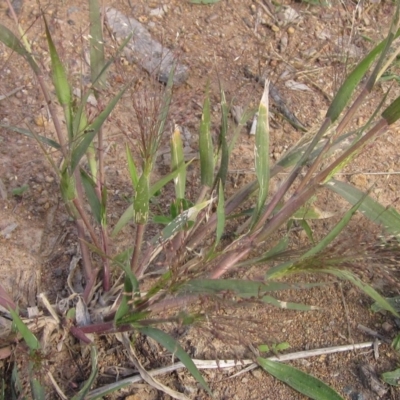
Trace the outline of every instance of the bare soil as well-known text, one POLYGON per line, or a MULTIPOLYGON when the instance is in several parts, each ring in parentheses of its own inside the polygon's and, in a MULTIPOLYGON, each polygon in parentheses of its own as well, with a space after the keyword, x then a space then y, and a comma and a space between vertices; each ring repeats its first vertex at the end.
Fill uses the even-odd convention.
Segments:
MULTIPOLYGON (((332 97, 348 71, 372 46, 369 40, 376 42, 383 38, 388 29, 394 8, 391 1, 371 2, 331 1, 329 6, 312 6, 307 2, 282 0, 280 12, 269 15, 270 1, 223 0, 213 5, 193 5, 183 0, 136 1, 106 3, 139 20, 160 43, 176 52, 180 62, 189 67, 188 81, 175 89, 170 119, 186 129, 185 144, 194 154, 198 149, 197 138, 205 89, 209 82, 213 109, 213 131, 217 135, 219 116, 219 85, 223 86, 230 104, 244 108, 255 106, 259 101, 263 88, 245 72, 249 70, 256 76, 267 75, 278 89, 287 106, 310 131, 322 120, 332 97), (154 10, 162 11, 160 16, 154 16, 154 10), (294 18, 287 10, 296 10, 294 18)), ((0 128, 0 280, 23 309, 37 305, 36 294, 44 292, 52 303, 68 296, 67 278, 71 260, 76 253, 75 229, 68 217, 60 198, 56 179, 34 140, 0 128), (12 193, 25 185, 29 188, 19 196, 12 193)), ((291 352, 374 340, 356 327, 361 324, 377 331, 390 341, 399 331, 400 322, 387 314, 373 314, 370 309, 371 300, 351 285, 324 278, 326 285, 303 291, 288 291, 280 299, 317 306, 318 310, 305 313, 256 305, 222 312, 220 318, 226 322, 210 329, 200 326, 184 330, 176 328, 174 335, 194 358, 213 359, 252 358, 246 344, 289 342, 291 352)), ((132 193, 125 163, 125 145, 127 138, 137 158, 137 125, 132 106, 132 96, 140 96, 154 86, 146 71, 122 57, 111 70, 108 81, 110 95, 133 77, 137 77, 135 87, 122 101, 107 123, 107 150, 106 167, 108 191, 110 198, 110 226, 116 223, 132 193)), ((293 365, 331 385, 346 399, 400 399, 400 390, 386 386, 387 392, 381 396, 362 380, 359 369, 363 365, 371 365, 378 374, 395 368, 400 359, 388 344, 382 343, 377 360, 370 349, 327 355, 295 361, 293 365)), ((37 82, 26 64, 6 47, 0 44, 0 97, 21 86, 21 91, 0 101, 0 123, 30 128, 50 138, 54 135, 37 82)), ((397 207, 400 182, 398 171, 400 141, 397 125, 368 147, 338 178, 351 182, 363 190, 373 187, 372 195, 386 205, 397 207)), ((67 2, 51 2, 41 4, 58 48, 73 81, 79 86, 79 77, 89 72, 84 60, 88 50, 88 4, 73 0, 67 2)), ((217 399, 301 399, 305 398, 259 369, 228 379, 240 369, 226 370, 207 370, 203 373, 217 399)), ((79 345, 71 338, 66 341, 62 351, 52 350, 49 356, 49 367, 61 388, 70 397, 90 373, 88 354, 83 356, 79 345)), ((117 341, 101 336, 98 340, 100 352, 98 386, 114 381, 133 367, 124 356, 117 341)), ((254 139, 243 128, 230 164, 229 184, 231 191, 253 179, 254 139)), ((19 14, 20 24, 27 30, 35 55, 48 72, 50 64, 37 1, 25 0, 19 14)), ((304 134, 284 120, 272 103, 271 136, 271 162, 275 161, 304 134)), ((331 194, 322 192, 317 203, 321 210, 335 212, 335 217, 313 223, 314 237, 322 237, 348 206, 331 194)), ((180 370, 160 378, 163 383, 193 399, 208 399, 187 371, 180 370)), ((136 342, 148 370, 172 363, 171 357, 153 342, 136 342)), ((145 384, 135 384, 108 397, 115 399, 166 399, 170 397, 145 384)), ((347 231, 348 239, 378 232, 361 216, 357 216, 347 231)), ((353 126, 361 125, 372 113, 375 99, 382 97, 390 82, 381 82, 353 126)), ((364 276, 387 296, 398 293, 369 269, 364 276)), ((133 227, 126 227, 115 247, 116 251, 130 245, 134 232, 133 227)), ((194 164, 189 173, 188 190, 194 196, 198 186, 198 166, 194 164)), ((2 2, 0 8, 1 22, 17 33, 15 25, 2 2)), ((169 167, 168 160, 160 154, 157 174, 162 175, 169 167)), ((8 376, 12 364, 9 358, 0 361, 0 370, 8 376)), ((301 231, 292 246, 303 246, 308 240, 301 231)), ((106 29, 105 39, 110 55, 114 44, 106 29)), ((300 281, 321 282, 321 277, 303 276, 300 281)), ((168 188, 160 201, 162 207, 168 204, 168 188)), ((257 269, 238 272, 243 276, 256 275, 257 269)), ((273 184, 278 185, 286 176, 280 175, 273 184)), ((17 361, 22 360, 16 347, 14 354, 17 361)), ((162 147, 168 147, 168 131, 162 147)), ((396 83, 392 95, 400 94, 396 83)), ((58 398, 55 393, 48 398, 58 398)))

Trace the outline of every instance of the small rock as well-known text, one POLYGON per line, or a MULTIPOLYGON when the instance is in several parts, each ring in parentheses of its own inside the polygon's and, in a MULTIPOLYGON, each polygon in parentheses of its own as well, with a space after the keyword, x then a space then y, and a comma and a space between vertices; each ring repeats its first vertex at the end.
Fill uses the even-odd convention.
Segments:
POLYGON ((44 127, 48 125, 48 121, 44 116, 40 114, 34 118, 34 123, 39 127, 44 127))
POLYGON ((271 27, 270 27, 273 32, 279 32, 280 31, 279 27, 275 25, 271 25, 271 27))
POLYGON ((168 8, 166 5, 163 5, 163 6, 155 8, 150 11, 150 16, 162 17, 167 12, 168 8))
POLYGON ((259 379, 263 379, 263 373, 259 368, 252 370, 252 374, 255 378, 259 379))
POLYGON ((39 205, 43 205, 47 203, 48 199, 47 197, 41 197, 37 200, 37 204, 39 205))
POLYGON ((282 155, 278 152, 274 152, 273 154, 273 158, 276 160, 279 160, 281 156, 282 155))
POLYGON ((386 332, 390 332, 393 329, 393 325, 386 321, 386 323, 385 321, 382 325, 382 329, 386 332))
POLYGON ((7 239, 9 239, 11 234, 18 226, 18 224, 16 223, 12 223, 0 231, 0 235, 7 239))
POLYGON ((54 177, 50 176, 46 176, 45 179, 46 182, 48 183, 52 183, 54 181, 54 177))
POLYGON ((295 30, 293 27, 289 27, 287 30, 287 33, 290 35, 294 34, 295 30))

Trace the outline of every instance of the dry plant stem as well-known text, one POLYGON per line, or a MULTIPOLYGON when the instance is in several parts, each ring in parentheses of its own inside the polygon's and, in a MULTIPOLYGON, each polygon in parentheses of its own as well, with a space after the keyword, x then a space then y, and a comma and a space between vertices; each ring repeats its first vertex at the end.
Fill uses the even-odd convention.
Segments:
POLYGON ((221 261, 218 262, 218 266, 210 275, 210 279, 217 279, 221 277, 225 273, 231 269, 235 265, 252 250, 252 242, 250 241, 244 249, 234 251, 233 253, 224 256, 221 261))
POLYGON ((131 264, 131 269, 132 271, 138 278, 141 277, 144 272, 145 265, 143 263, 138 267, 138 263, 141 250, 142 243, 146 225, 144 224, 137 224, 137 229, 134 248, 132 256, 130 266, 131 264))
MULTIPOLYGON (((317 168, 322 160, 323 157, 329 149, 332 144, 333 140, 332 138, 328 139, 323 148, 317 157, 308 170, 305 176, 300 183, 295 193, 299 193, 307 184, 312 177, 317 168)), ((323 125, 315 137, 304 155, 304 160, 307 161, 307 159, 311 153, 331 124, 330 118, 326 118, 323 125)))
POLYGON ((364 87, 363 89, 346 114, 342 120, 339 124, 336 130, 337 133, 336 136, 340 134, 345 128, 349 123, 351 119, 359 108, 363 103, 365 99, 370 92, 367 87, 364 87))
POLYGON ((284 223, 293 213, 296 210, 309 200, 322 183, 323 184, 332 172, 342 163, 365 145, 369 141, 387 128, 387 122, 383 119, 382 119, 356 143, 343 153, 324 170, 312 179, 302 192, 292 196, 282 209, 273 217, 257 236, 257 242, 260 243, 264 240, 284 223))
MULTIPOLYGON (((369 348, 373 346, 373 342, 366 342, 357 344, 345 345, 299 352, 277 356, 270 357, 266 358, 271 361, 276 361, 280 362, 300 359, 327 354, 331 354, 341 352, 358 350, 365 348, 369 348)), ((248 365, 249 370, 257 368, 258 364, 249 359, 243 360, 202 360, 192 359, 192 360, 198 369, 216 369, 242 367, 243 366, 248 365)), ((88 400, 94 399, 111 392, 120 389, 125 386, 142 381, 141 375, 134 375, 136 376, 129 377, 108 385, 91 391, 86 398, 88 400)), ((148 372, 151 376, 155 376, 172 372, 185 367, 182 361, 168 366, 153 370, 148 372)))
POLYGON ((204 199, 206 195, 210 189, 208 186, 203 185, 201 189, 200 193, 196 202, 196 204, 200 204, 204 199))
POLYGON ((386 343, 390 345, 391 343, 391 341, 387 338, 375 331, 361 324, 358 324, 357 327, 359 330, 381 340, 381 341, 386 343))

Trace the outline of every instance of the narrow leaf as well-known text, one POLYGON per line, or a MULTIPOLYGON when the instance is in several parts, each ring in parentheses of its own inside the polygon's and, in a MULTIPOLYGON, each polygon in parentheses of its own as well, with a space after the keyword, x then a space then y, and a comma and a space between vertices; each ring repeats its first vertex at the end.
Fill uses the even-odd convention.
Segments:
POLYGON ((300 265, 303 261, 314 256, 319 253, 327 247, 341 232, 347 225, 352 217, 358 209, 362 203, 364 196, 349 210, 345 214, 336 226, 319 242, 308 251, 301 256, 296 262, 288 262, 269 269, 266 275, 266 279, 275 279, 283 276, 287 274, 291 271, 296 272, 296 265, 300 265))
POLYGON ((34 378, 30 379, 31 392, 34 400, 45 400, 46 398, 45 390, 43 386, 39 380, 34 378))
POLYGON ((32 56, 25 48, 20 41, 15 35, 15 34, 6 27, 0 23, 0 41, 8 47, 17 53, 25 58, 36 75, 40 74, 40 70, 38 65, 32 56))
POLYGON ((149 180, 150 180, 149 176, 148 171, 144 171, 141 176, 138 183, 137 190, 134 201, 133 205, 134 213, 134 217, 135 223, 140 224, 146 224, 148 219, 149 213, 149 203, 150 199, 149 186, 149 180))
POLYGON ((395 122, 400 118, 400 96, 399 96, 383 111, 382 116, 386 121, 388 125, 392 125, 395 122))
POLYGON ((259 106, 255 142, 255 167, 256 175, 259 186, 259 191, 255 210, 252 219, 251 225, 254 226, 258 221, 268 195, 269 183, 270 178, 269 161, 269 103, 268 99, 269 91, 269 80, 266 80, 263 94, 259 106))
POLYGON ((30 349, 31 350, 39 350, 40 348, 40 344, 38 340, 35 336, 29 329, 24 322, 23 322, 15 311, 11 309, 9 309, 9 311, 13 319, 14 324, 15 324, 18 331, 22 336, 24 340, 30 349))
POLYGON ((158 242, 160 240, 165 241, 174 236, 178 232, 182 230, 190 221, 195 221, 199 212, 209 204, 213 200, 210 200, 197 204, 187 210, 186 210, 179 215, 162 230, 160 236, 153 237, 152 243, 158 242))
MULTIPOLYGON (((184 162, 183 143, 182 142, 180 130, 178 125, 175 125, 174 131, 171 137, 170 148, 171 146, 171 171, 177 170, 179 166, 186 164, 184 162)), ((186 168, 181 168, 180 171, 174 180, 175 186, 175 193, 176 199, 181 199, 185 198, 186 172, 186 168)))
POLYGON ((293 367, 285 364, 258 357, 257 361, 262 368, 276 378, 290 386, 297 391, 314 400, 344 400, 339 394, 323 382, 320 380, 293 367))
POLYGON ((370 197, 365 195, 365 193, 350 184, 340 181, 332 180, 325 185, 325 186, 341 196, 351 204, 355 204, 361 200, 364 196, 364 200, 359 208, 363 215, 373 222, 382 225, 385 230, 390 234, 396 236, 400 234, 400 214, 392 206, 385 207, 370 197))
MULTIPOLYGON (((180 166, 174 171, 163 177, 158 181, 150 187, 149 191, 150 197, 154 196, 157 192, 163 188, 168 182, 175 178, 182 168, 186 168, 191 162, 190 160, 189 162, 180 166)), ((122 215, 113 229, 112 236, 115 237, 124 226, 128 223, 133 220, 134 216, 134 208, 132 203, 127 208, 122 215)))
POLYGON ((83 136, 79 143, 73 151, 71 159, 71 168, 72 172, 75 170, 81 159, 86 152, 89 146, 107 118, 113 110, 120 99, 125 92, 129 85, 127 85, 110 101, 106 107, 88 127, 82 136, 83 136))
POLYGON ((224 187, 225 183, 228 171, 229 159, 229 148, 227 142, 228 120, 228 107, 227 105, 224 91, 221 88, 221 128, 219 136, 219 142, 221 154, 220 168, 216 177, 216 182, 221 182, 224 187))
POLYGON ((101 225, 102 215, 102 209, 100 201, 97 195, 95 190, 96 184, 91 177, 87 174, 85 170, 81 168, 80 171, 82 182, 92 213, 97 223, 101 225))
POLYGON ((200 157, 201 184, 210 187, 212 186, 214 177, 214 153, 212 140, 210 128, 211 123, 210 112, 210 102, 208 90, 203 104, 203 109, 200 127, 199 147, 200 157))
POLYGON ((381 376, 383 380, 383 381, 392 386, 400 386, 400 368, 396 369, 396 370, 383 373, 381 376))
MULTIPOLYGON (((353 92, 361 80, 366 74, 370 66, 378 54, 382 52, 386 45, 388 39, 386 38, 371 50, 358 64, 345 80, 339 89, 328 110, 326 115, 332 122, 337 119, 350 99, 353 92)), ((400 29, 395 33, 395 37, 399 37, 400 29)))
POLYGON ((23 128, 22 128, 0 124, 0 126, 4 128, 14 132, 19 133, 28 137, 36 139, 35 138, 37 137, 42 143, 50 146, 54 148, 55 149, 59 150, 62 148, 61 147, 58 143, 51 139, 46 138, 46 137, 34 134, 30 131, 23 128))
POLYGON ((180 288, 180 292, 187 294, 188 293, 213 293, 215 294, 228 291, 233 292, 238 296, 246 298, 251 297, 255 297, 262 298, 266 293, 285 290, 304 289, 310 288, 309 284, 293 284, 281 282, 271 282, 265 283, 254 281, 238 279, 225 279, 221 280, 213 279, 194 279, 185 284, 180 288))
MULTIPOLYGON (((101 16, 100 13, 101 8, 97 0, 89 0, 90 35, 89 39, 90 47, 90 59, 91 81, 95 89, 101 90, 105 88, 105 81, 106 77, 103 68, 105 64, 104 49, 104 44, 102 32, 101 16)), ((94 95, 98 95, 99 92, 96 90, 94 95)))
POLYGON ((79 392, 79 393, 74 396, 73 396, 71 400, 83 400, 87 397, 86 396, 94 382, 97 376, 98 372, 98 359, 97 350, 96 348, 93 344, 91 347, 91 361, 92 369, 89 377, 82 388, 79 392))
POLYGON ((399 317, 399 315, 392 305, 374 289, 370 286, 364 283, 355 275, 352 272, 333 268, 325 268, 325 269, 317 271, 323 273, 328 273, 336 276, 342 279, 350 281, 360 289, 366 294, 378 303, 379 307, 392 313, 394 316, 399 317))
POLYGON ((52 77, 53 83, 59 103, 64 109, 64 115, 66 119, 66 123, 68 132, 71 140, 72 138, 72 111, 71 106, 72 102, 71 91, 68 81, 66 73, 63 65, 59 57, 48 27, 47 22, 44 16, 43 17, 45 25, 45 31, 47 39, 50 54, 51 62, 52 77))
POLYGON ((139 329, 141 333, 145 335, 150 337, 159 343, 178 358, 185 366, 192 375, 212 397, 211 391, 203 377, 194 363, 191 358, 174 338, 162 331, 158 329, 149 327, 139 329))

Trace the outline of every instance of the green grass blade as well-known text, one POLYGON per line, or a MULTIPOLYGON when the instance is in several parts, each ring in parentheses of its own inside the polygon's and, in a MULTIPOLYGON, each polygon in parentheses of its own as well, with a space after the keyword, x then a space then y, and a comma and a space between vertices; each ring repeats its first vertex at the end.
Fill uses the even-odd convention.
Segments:
MULTIPOLYGON (((305 205, 307 206, 300 207, 291 217, 292 219, 297 220, 314 220, 325 219, 333 217, 336 213, 323 211, 318 208, 315 206, 309 205, 305 205)), ((277 209, 278 211, 278 206, 277 209)))
POLYGON ((57 98, 60 104, 64 110, 64 114, 66 121, 67 130, 71 141, 73 136, 72 127, 72 108, 71 110, 72 100, 71 91, 70 87, 64 67, 59 57, 48 27, 47 22, 44 16, 43 17, 45 25, 45 31, 47 39, 50 54, 51 62, 51 67, 53 84, 56 92, 57 98))
POLYGON ((382 225, 387 233, 397 236, 400 232, 400 214, 392 206, 386 207, 383 206, 369 196, 365 196, 365 193, 350 184, 340 181, 332 180, 325 185, 325 186, 341 196, 351 204, 355 204, 360 201, 361 198, 365 197, 359 208, 363 215, 375 223, 382 225))
POLYGON ((232 279, 194 279, 185 284, 181 287, 180 291, 185 294, 190 293, 197 294, 205 293, 216 294, 228 291, 233 292, 238 296, 246 298, 251 297, 261 297, 266 293, 285 290, 304 289, 310 288, 309 284, 293 284, 281 282, 272 282, 264 283, 250 280, 232 279))
POLYGON ((134 208, 132 203, 124 212, 118 221, 114 228, 112 232, 112 237, 115 237, 126 224, 133 220, 134 216, 134 208))
POLYGON ((287 236, 286 236, 280 240, 277 245, 276 245, 271 249, 264 253, 262 256, 248 259, 244 261, 237 263, 237 267, 239 268, 249 265, 263 264, 268 261, 280 256, 281 254, 285 252, 289 243, 289 240, 287 236))
MULTIPOLYGON (((182 168, 186 168, 191 163, 189 162, 185 164, 178 167, 178 168, 162 178, 149 188, 150 197, 151 197, 165 186, 168 182, 176 177, 182 168)), ((134 216, 134 209, 133 204, 130 204, 118 221, 113 230, 112 235, 114 238, 118 234, 121 229, 128 223, 133 220, 134 216)), ((136 188, 137 190, 137 185, 136 188)))
POLYGON ((314 400, 344 400, 339 394, 323 382, 322 381, 291 366, 259 357, 257 359, 258 364, 266 371, 276 378, 285 383, 300 393, 314 400))
POLYGON ((104 44, 102 32, 101 17, 100 12, 101 8, 97 0, 89 0, 90 37, 89 35, 90 51, 90 59, 91 77, 91 81, 95 89, 95 95, 98 96, 99 94, 97 90, 100 90, 105 88, 106 75, 104 69, 105 62, 104 51, 104 44))
POLYGON ((94 382, 97 376, 98 372, 98 356, 96 347, 93 344, 91 347, 91 359, 92 369, 89 377, 82 388, 79 392, 79 393, 74 396, 73 396, 71 400, 83 400, 87 397, 86 396, 94 382))
MULTIPOLYGON (((326 117, 330 118, 331 122, 335 121, 339 116, 350 99, 355 89, 366 74, 372 63, 378 54, 382 53, 387 43, 388 39, 386 38, 371 50, 347 77, 339 89, 327 112, 326 117)), ((400 29, 395 33, 395 37, 399 37, 400 29)))
POLYGON ((161 178, 155 183, 150 187, 150 196, 153 196, 158 192, 169 182, 173 179, 175 179, 182 170, 186 170, 193 160, 188 161, 190 162, 185 163, 181 163, 176 170, 173 171, 161 178))
POLYGON ((90 176, 82 169, 80 169, 80 173, 82 181, 83 186, 93 215, 97 223, 101 225, 102 217, 102 207, 99 199, 97 195, 95 190, 96 184, 90 176))
POLYGON ((71 168, 72 172, 75 170, 84 154, 85 154, 89 146, 107 118, 113 110, 120 99, 125 92, 129 85, 127 85, 110 101, 106 107, 97 117, 87 128, 82 138, 79 143, 76 147, 72 152, 71 161, 71 168))
POLYGON ((87 102, 88 99, 92 91, 88 91, 82 98, 79 105, 74 111, 73 119, 72 123, 73 137, 77 137, 80 134, 87 128, 88 124, 87 118, 86 116, 85 109, 87 102))
POLYGON ((10 309, 9 311, 13 319, 14 325, 15 323, 16 328, 21 335, 28 346, 30 350, 39 350, 40 348, 40 344, 38 340, 35 336, 29 329, 14 310, 10 309))
POLYGON ((355 275, 351 271, 341 270, 334 268, 324 268, 318 272, 331 274, 336 276, 342 279, 347 280, 354 284, 366 294, 374 300, 375 300, 378 305, 383 309, 393 313, 394 316, 399 317, 399 315, 393 306, 382 296, 374 289, 371 286, 364 283, 355 275))
POLYGON ((148 220, 149 212, 149 203, 150 199, 149 186, 150 177, 149 179, 149 172, 145 170, 142 174, 139 180, 136 194, 133 202, 134 216, 135 223, 140 224, 146 224, 148 220))
MULTIPOLYGON (((184 211, 179 215, 172 221, 162 230, 160 235, 162 241, 167 240, 175 235, 179 231, 185 228, 190 221, 195 221, 199 212, 204 208, 210 204, 211 200, 209 200, 195 205, 184 211)), ((161 239, 156 236, 152 241, 152 244, 155 240, 157 241, 161 239)))
POLYGON ((5 25, 0 24, 0 42, 4 43, 8 47, 20 55, 24 57, 36 75, 40 74, 40 70, 38 65, 32 56, 25 48, 20 41, 14 34, 14 33, 4 26, 5 25))
POLYGON ((259 105, 255 141, 255 167, 256 175, 259 186, 259 191, 255 210, 252 219, 251 227, 253 227, 258 221, 268 195, 270 175, 269 162, 269 103, 268 99, 269 91, 269 81, 266 80, 264 91, 259 105))
POLYGON ((311 257, 325 249, 342 231, 348 224, 350 220, 359 208, 366 196, 364 196, 349 210, 345 214, 339 222, 319 243, 304 254, 300 259, 301 260, 311 257))
POLYGON ((135 164, 129 147, 127 143, 126 146, 126 153, 128 165, 128 169, 130 176, 132 184, 133 189, 136 191, 137 189, 139 178, 135 164))
POLYGON ((58 143, 51 139, 47 138, 46 137, 34 134, 30 131, 23 128, 16 127, 12 126, 8 126, 0 123, 0 127, 2 127, 9 130, 14 132, 19 133, 25 136, 36 139, 37 138, 44 144, 45 144, 57 150, 61 150, 61 146, 58 143))
POLYGON ((158 329, 150 327, 147 327, 139 329, 141 333, 145 335, 150 337, 159 343, 180 360, 185 366, 191 374, 212 397, 211 391, 203 377, 194 363, 191 358, 174 338, 162 331, 158 329))
POLYGON ((45 390, 43 386, 40 381, 34 378, 30 379, 30 382, 32 397, 35 400, 44 400, 46 399, 46 395, 45 390))
POLYGON ((314 237, 313 239, 313 234, 312 230, 310 226, 307 222, 306 220, 302 219, 298 221, 299 225, 302 227, 311 243, 315 244, 314 237))
POLYGON ((388 125, 392 125, 395 122, 400 118, 400 96, 399 96, 384 110, 382 114, 382 118, 384 118, 388 125))
MULTIPOLYGON (((171 137, 170 148, 171 146, 171 170, 173 171, 179 168, 179 166, 185 165, 184 158, 183 145, 180 130, 176 124, 174 131, 171 137)), ((177 175, 174 179, 175 189, 175 193, 176 199, 185 199, 186 172, 186 168, 181 168, 177 175)))
POLYGON ((297 261, 291 262, 290 261, 269 269, 266 275, 266 279, 276 279, 296 270, 296 265, 298 265, 303 261, 314 256, 319 253, 327 247, 342 231, 347 225, 352 217, 361 205, 365 197, 363 197, 349 210, 348 210, 339 222, 324 238, 308 251, 300 257, 297 261))
POLYGON ((199 145, 200 159, 201 184, 205 186, 212 187, 214 178, 214 152, 212 138, 210 128, 211 124, 210 109, 210 100, 208 90, 203 104, 203 109, 200 127, 199 145))
POLYGON ((228 171, 229 159, 229 149, 227 141, 228 123, 228 106, 226 100, 224 91, 221 88, 221 128, 219 137, 220 145, 221 156, 220 167, 216 177, 216 182, 221 182, 224 187, 225 183, 228 171))
POLYGON ((131 300, 131 296, 133 289, 132 283, 128 276, 125 276, 124 283, 124 293, 122 297, 122 299, 114 318, 114 322, 117 326, 117 322, 123 317, 128 314, 129 310, 130 312, 129 300, 131 300))
POLYGON ((14 366, 12 370, 11 380, 11 384, 12 398, 14 400, 20 399, 21 398, 20 394, 21 394, 23 390, 22 383, 17 367, 17 363, 14 363, 14 366))
POLYGON ((400 368, 398 368, 395 370, 386 372, 381 375, 383 381, 388 384, 394 386, 399 387, 400 385, 400 368))

